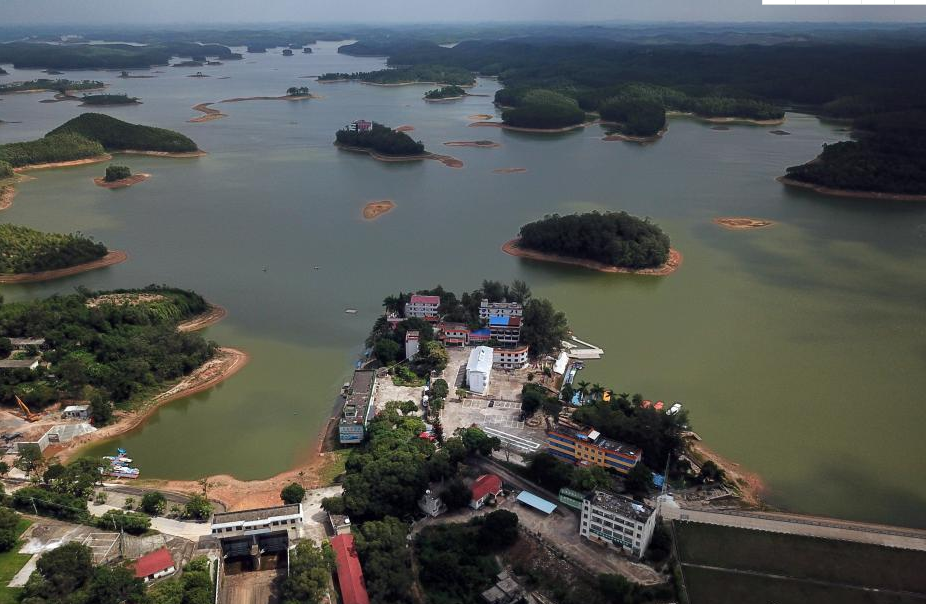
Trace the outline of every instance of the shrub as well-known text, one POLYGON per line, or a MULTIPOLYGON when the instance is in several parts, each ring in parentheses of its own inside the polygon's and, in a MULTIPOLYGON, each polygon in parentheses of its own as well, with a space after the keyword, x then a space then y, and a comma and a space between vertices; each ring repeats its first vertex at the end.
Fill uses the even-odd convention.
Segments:
POLYGON ((297 504, 302 502, 305 496, 306 490, 300 484, 293 482, 282 489, 280 496, 283 502, 287 504, 297 504))
POLYGON ((167 510, 167 500, 164 494, 157 491, 153 491, 145 493, 141 500, 139 509, 149 515, 161 515, 167 510))

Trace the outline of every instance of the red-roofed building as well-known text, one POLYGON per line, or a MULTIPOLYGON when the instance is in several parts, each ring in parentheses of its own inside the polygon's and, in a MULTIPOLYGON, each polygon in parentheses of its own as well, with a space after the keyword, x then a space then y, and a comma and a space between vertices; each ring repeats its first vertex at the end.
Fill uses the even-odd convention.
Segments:
POLYGON ((468 342, 470 330, 467 325, 459 323, 441 323, 439 326, 440 337, 445 345, 456 345, 465 346, 468 342))
POLYGON ((137 559, 135 563, 135 576, 147 582, 172 574, 176 571, 175 563, 168 549, 162 548, 137 559))
POLYGON ((440 300, 439 296, 420 295, 412 295, 409 302, 405 304, 404 313, 406 318, 421 318, 430 321, 438 321, 438 308, 440 304, 440 300))
POLYGON ((486 474, 478 477, 471 487, 471 498, 470 507, 477 510, 483 506, 487 502, 490 497, 500 497, 502 490, 502 482, 499 476, 492 474, 486 474))
POLYGON ((331 538, 330 542, 336 558, 336 571, 343 604, 369 604, 369 597, 365 588, 362 571, 358 555, 355 548, 353 536, 349 533, 345 533, 331 538))

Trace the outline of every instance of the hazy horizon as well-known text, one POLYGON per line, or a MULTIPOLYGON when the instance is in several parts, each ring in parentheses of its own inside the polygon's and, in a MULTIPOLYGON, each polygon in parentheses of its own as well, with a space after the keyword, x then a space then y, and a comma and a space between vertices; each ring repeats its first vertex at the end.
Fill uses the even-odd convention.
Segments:
POLYGON ((490 0, 473 0, 464 4, 418 0, 405 0, 400 11, 371 0, 316 0, 307 6, 305 0, 272 0, 262 3, 233 2, 217 0, 162 0, 153 5, 129 4, 115 0, 94 0, 90 3, 67 0, 7 0, 4 16, 4 26, 69 25, 81 26, 88 25, 256 25, 383 24, 418 23, 441 24, 534 23, 594 23, 627 21, 658 23, 717 23, 774 22, 854 23, 875 22, 926 23, 926 6, 762 6, 760 0, 648 0, 605 2, 598 0, 580 0, 567 5, 554 0, 512 0, 501 5, 490 0))

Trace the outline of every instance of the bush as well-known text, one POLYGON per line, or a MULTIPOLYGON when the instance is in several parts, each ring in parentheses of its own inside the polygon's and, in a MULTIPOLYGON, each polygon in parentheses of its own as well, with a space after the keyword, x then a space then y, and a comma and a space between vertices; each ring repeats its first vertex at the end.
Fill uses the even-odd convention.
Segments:
POLYGON ((119 510, 109 510, 96 519, 95 523, 97 527, 103 530, 112 530, 114 531, 123 530, 127 533, 134 535, 140 535, 146 532, 150 527, 151 522, 150 517, 142 513, 119 510))
POLYGON ((293 482, 282 489, 280 496, 283 502, 287 504, 298 504, 302 502, 305 496, 306 492, 305 488, 300 485, 300 484, 293 482))
POLYGON ((17 527, 21 516, 9 508, 0 507, 0 552, 5 552, 11 550, 18 541, 19 537, 17 527))
POLYGON ((38 487, 24 487, 14 493, 12 497, 12 505, 15 509, 29 513, 37 513, 41 515, 71 521, 80 521, 88 516, 86 499, 62 493, 57 493, 38 487))
POLYGON ((131 171, 129 167, 123 166, 111 165, 106 168, 104 180, 107 182, 112 182, 128 178, 131 176, 131 171))
POLYGON ((161 515, 166 511, 167 505, 167 500, 164 494, 157 491, 144 493, 140 503, 139 509, 149 515, 161 515))
POLYGON ((211 516, 213 509, 211 502, 203 496, 195 495, 185 504, 185 517, 192 518, 199 520, 206 520, 211 516))

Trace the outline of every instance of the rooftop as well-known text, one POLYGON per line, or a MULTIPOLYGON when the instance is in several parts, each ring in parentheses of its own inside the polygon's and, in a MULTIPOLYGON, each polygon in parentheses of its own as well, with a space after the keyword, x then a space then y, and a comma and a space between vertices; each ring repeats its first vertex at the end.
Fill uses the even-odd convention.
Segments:
POLYGON ((375 372, 371 370, 356 370, 348 387, 342 420, 347 419, 354 422, 363 422, 366 415, 366 407, 369 402, 375 377, 375 372))
POLYGON ((354 540, 352 534, 343 534, 331 538, 330 542, 336 558, 338 581, 340 588, 343 604, 369 604, 369 597, 364 585, 362 569, 354 544, 354 540))
POLYGON ((89 405, 70 405, 65 407, 63 411, 66 412, 74 412, 85 411, 89 409, 89 405))
POLYGON ((522 307, 521 303, 513 302, 490 302, 486 297, 481 300, 480 306, 485 307, 502 309, 500 308, 518 309, 522 307))
POLYGON ((440 296, 424 295, 411 295, 410 302, 414 304, 433 304, 435 305, 440 304, 440 296))
POLYGON ((477 478, 471 487, 471 499, 476 502, 489 494, 498 494, 502 489, 502 481, 497 475, 491 474, 484 474, 477 478))
POLYGON ((8 359, 0 360, 0 368, 7 368, 11 369, 22 368, 30 368, 39 361, 37 357, 32 359, 8 359))
POLYGON ((596 490, 593 494, 589 495, 587 498, 593 505, 635 520, 642 523, 646 522, 655 511, 652 507, 644 503, 635 501, 628 497, 607 492, 607 491, 596 490))
POLYGON ((493 327, 519 327, 521 323, 521 319, 519 317, 505 316, 489 316, 489 325, 493 327))
POLYGON ((280 517, 297 515, 301 513, 301 505, 296 504, 278 506, 231 512, 215 513, 213 517, 213 524, 222 524, 240 522, 250 522, 266 520, 280 517))
POLYGON ((522 491, 516 498, 518 502, 534 508, 546 514, 550 514, 556 509, 557 505, 542 498, 528 491, 522 491))
POLYGON ((471 351, 466 368, 467 371, 476 371, 488 374, 492 368, 493 360, 493 349, 486 346, 478 346, 471 351))
POLYGON ((162 548, 137 559, 135 563, 135 577, 140 578, 147 577, 161 571, 167 570, 175 565, 173 558, 167 548, 162 548))
POLYGON ((561 423, 549 432, 562 434, 583 441, 592 443, 603 449, 624 455, 638 457, 642 452, 640 448, 611 439, 601 437, 599 432, 592 428, 578 429, 561 423))
POLYGON ((43 338, 33 338, 24 337, 20 338, 9 338, 11 343, 15 347, 36 346, 40 346, 44 345, 46 340, 43 338))

